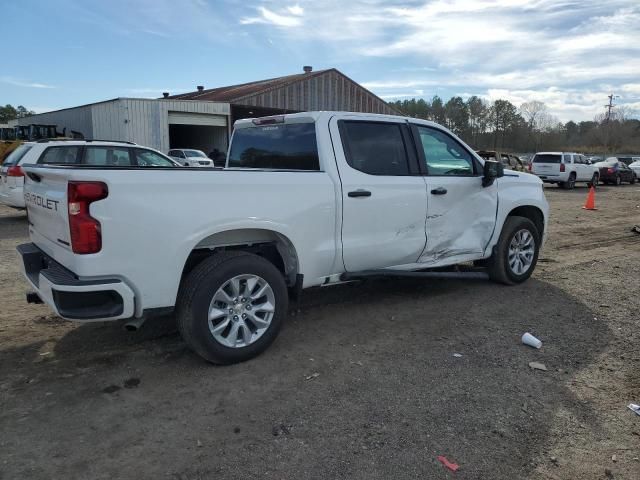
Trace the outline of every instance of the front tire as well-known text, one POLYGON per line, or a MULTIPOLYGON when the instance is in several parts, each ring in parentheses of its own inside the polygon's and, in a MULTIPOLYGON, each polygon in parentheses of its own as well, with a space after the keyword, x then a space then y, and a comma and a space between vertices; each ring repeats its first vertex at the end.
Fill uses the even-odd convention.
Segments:
POLYGON ((259 256, 243 252, 223 252, 205 259, 191 271, 181 285, 177 308, 178 329, 190 349, 209 362, 217 364, 231 364, 248 360, 260 354, 275 340, 288 309, 288 292, 283 274, 270 262, 259 256))
POLYGON ((622 184, 622 180, 620 176, 621 175, 617 175, 615 181, 615 186, 620 186, 622 184))
POLYGON ((524 282, 531 276, 536 265, 540 247, 541 235, 533 222, 527 218, 518 216, 511 216, 506 219, 498 242, 490 259, 487 271, 491 280, 508 285, 513 285, 524 282))

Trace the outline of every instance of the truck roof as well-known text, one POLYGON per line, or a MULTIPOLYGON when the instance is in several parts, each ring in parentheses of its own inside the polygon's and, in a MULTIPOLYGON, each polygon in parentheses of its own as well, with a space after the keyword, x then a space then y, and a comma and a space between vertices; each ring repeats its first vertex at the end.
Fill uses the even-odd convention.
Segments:
POLYGON ((410 120, 414 123, 418 123, 431 126, 442 127, 441 125, 431 121, 405 116, 382 114, 357 112, 339 111, 311 111, 297 113, 277 115, 273 115, 264 117, 248 118, 237 120, 234 124, 234 128, 243 128, 252 127, 256 125, 266 125, 272 123, 310 123, 318 121, 321 117, 331 117, 337 115, 363 119, 396 120, 401 119, 410 120))

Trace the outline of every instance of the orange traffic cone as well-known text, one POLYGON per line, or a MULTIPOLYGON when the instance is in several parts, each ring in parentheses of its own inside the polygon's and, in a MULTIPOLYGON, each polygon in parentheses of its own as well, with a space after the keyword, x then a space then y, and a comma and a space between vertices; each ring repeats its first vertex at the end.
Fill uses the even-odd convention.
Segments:
POLYGON ((598 210, 595 206, 595 190, 594 186, 591 186, 587 199, 584 206, 582 207, 583 209, 592 210, 598 210))

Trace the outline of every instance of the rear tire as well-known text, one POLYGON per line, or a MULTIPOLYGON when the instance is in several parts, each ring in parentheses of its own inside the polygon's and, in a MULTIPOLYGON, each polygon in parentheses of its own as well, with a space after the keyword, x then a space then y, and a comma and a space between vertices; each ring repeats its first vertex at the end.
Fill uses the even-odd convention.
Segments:
POLYGON ((630 183, 632 185, 636 183, 636 179, 635 174, 633 175, 632 176, 630 183))
POLYGON ((620 176, 621 175, 617 175, 615 181, 615 186, 620 186, 622 184, 622 180, 620 176))
POLYGON ((599 175, 596 173, 594 173, 592 178, 588 185, 589 187, 594 186, 592 187, 597 188, 599 181, 599 175))
POLYGON ((182 283, 177 303, 177 322, 179 331, 190 349, 209 362, 217 364, 231 364, 248 360, 260 354, 275 340, 288 309, 288 292, 283 274, 270 262, 259 256, 244 252, 224 252, 212 256, 204 260, 193 269, 182 283), (257 297, 251 311, 252 291, 256 292, 265 284, 269 287, 268 296, 257 297), (238 286, 236 294, 222 291, 229 288, 230 282, 238 286), (274 302, 273 308, 262 308, 274 302), (240 296, 247 310, 240 305, 240 296), (219 328, 224 322, 227 326, 221 330, 219 328), (217 298, 228 298, 220 303, 217 298), (263 316, 258 316, 258 311, 265 312, 263 316), (223 344, 225 331, 227 344, 223 344), (259 278, 259 283, 252 283, 259 278), (256 318, 255 324, 251 318, 256 318))
POLYGON ((569 190, 574 188, 575 186, 576 177, 575 173, 571 173, 567 182, 562 182, 561 184, 562 188, 569 190))
POLYGON ((537 262, 540 246, 540 235, 534 223, 527 218, 518 216, 509 216, 505 222, 498 243, 494 249, 494 253, 488 261, 487 271, 492 281, 509 285, 514 285, 523 282, 529 278, 533 272, 537 262), (533 243, 531 257, 528 256, 528 250, 513 247, 518 243, 518 235, 522 238, 526 238, 528 233, 533 243), (518 266, 524 265, 518 263, 519 259, 527 256, 526 269, 519 271, 518 266), (516 267, 512 266, 514 257, 516 267), (515 256, 513 254, 514 249, 518 252, 515 256))

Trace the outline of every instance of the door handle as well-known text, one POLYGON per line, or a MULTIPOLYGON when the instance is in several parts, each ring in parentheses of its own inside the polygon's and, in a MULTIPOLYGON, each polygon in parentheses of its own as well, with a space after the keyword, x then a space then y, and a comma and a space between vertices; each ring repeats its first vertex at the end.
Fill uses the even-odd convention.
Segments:
POLYGON ((436 195, 443 195, 447 193, 447 189, 443 187, 439 187, 435 189, 433 189, 431 190, 431 194, 436 195))
POLYGON ((353 198, 354 197, 370 197, 372 192, 360 189, 359 190, 348 192, 348 196, 353 198))

